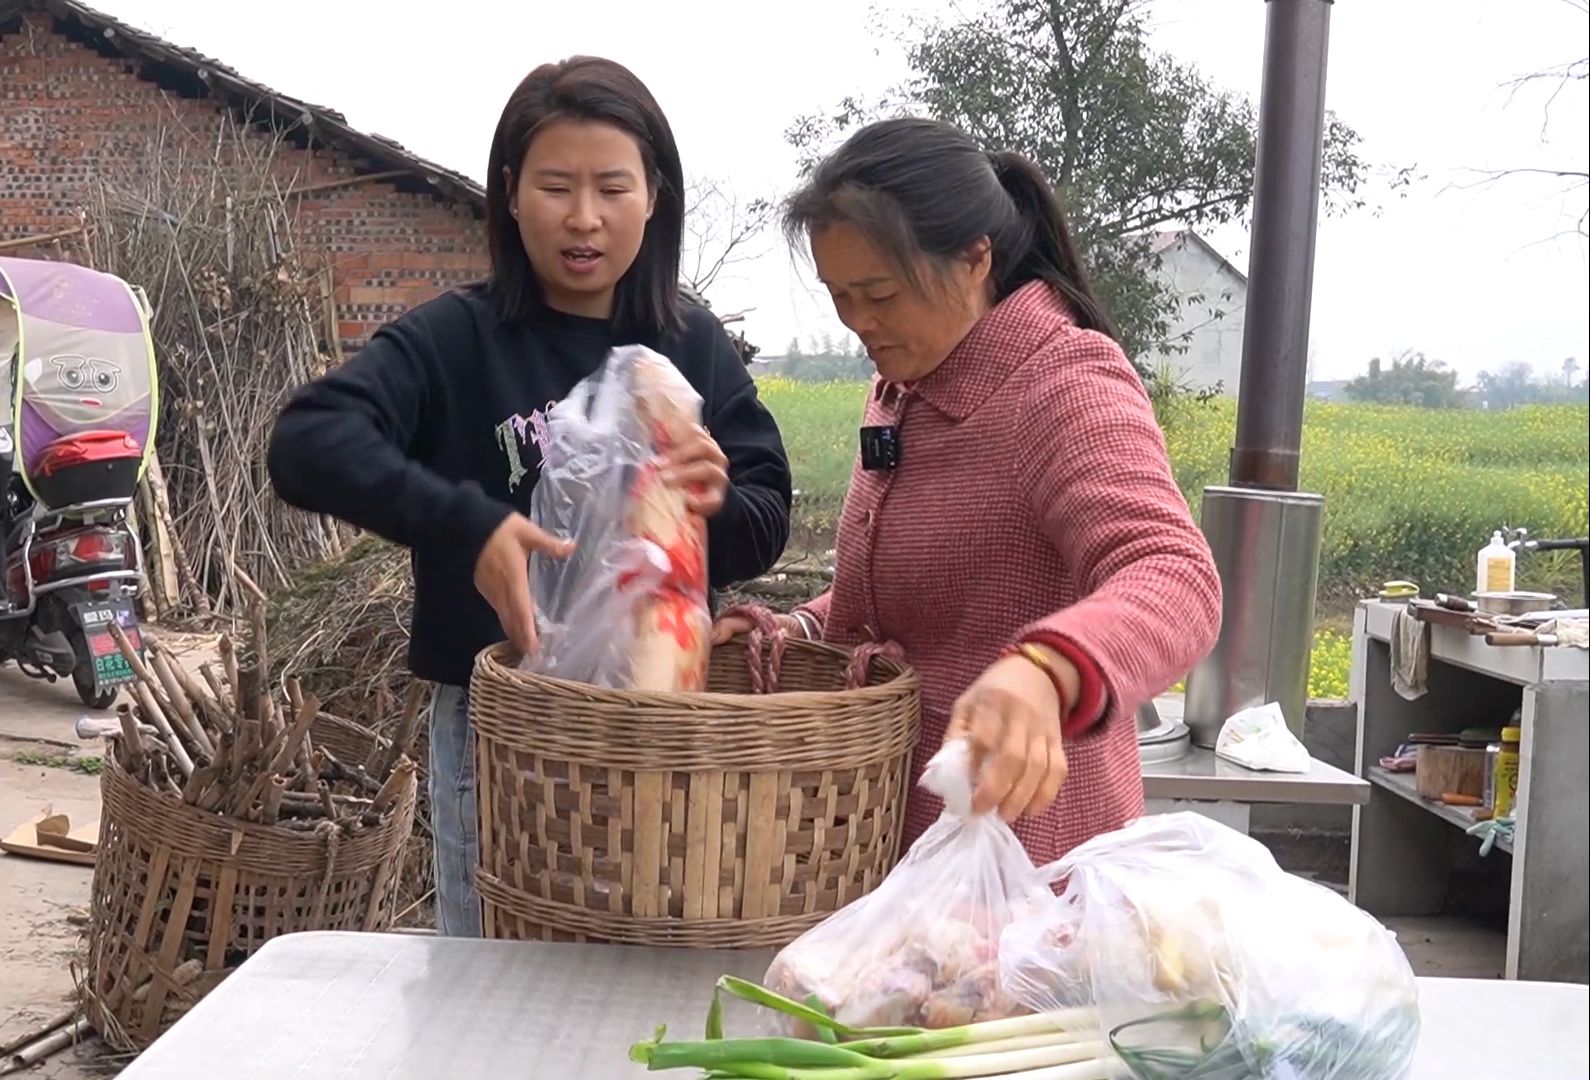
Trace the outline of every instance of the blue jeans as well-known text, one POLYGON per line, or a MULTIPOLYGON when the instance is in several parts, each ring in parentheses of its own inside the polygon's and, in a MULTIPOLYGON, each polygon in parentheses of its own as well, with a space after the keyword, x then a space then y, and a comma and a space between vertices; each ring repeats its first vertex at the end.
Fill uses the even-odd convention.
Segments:
POLYGON ((466 687, 438 685, 433 692, 429 722, 430 753, 429 784, 433 834, 437 932, 447 937, 482 937, 481 905, 473 883, 479 855, 476 779, 475 739, 468 720, 468 696, 466 687))

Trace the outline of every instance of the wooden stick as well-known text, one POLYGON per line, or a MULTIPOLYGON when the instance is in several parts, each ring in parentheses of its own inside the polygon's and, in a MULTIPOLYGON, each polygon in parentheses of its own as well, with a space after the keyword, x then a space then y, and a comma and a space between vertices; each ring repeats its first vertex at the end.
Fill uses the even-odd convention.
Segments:
POLYGON ((14 250, 42 244, 51 243, 86 235, 89 227, 84 224, 70 229, 48 233, 22 237, 0 241, 0 251, 14 250))
POLYGON ((260 705, 262 700, 260 674, 257 668, 252 666, 238 667, 235 672, 234 695, 239 714, 257 722, 261 720, 260 705))
MULTIPOLYGON (((327 806, 316 793, 307 794, 299 792, 285 791, 280 806, 280 820, 289 818, 323 820, 328 820, 327 806)), ((330 796, 332 806, 338 819, 351 815, 372 813, 370 801, 344 796, 330 796)))
MULTIPOLYGON (((306 793, 289 790, 283 795, 283 804, 307 807, 313 806, 317 811, 321 809, 322 805, 317 792, 306 793)), ((373 804, 373 800, 356 796, 333 794, 331 798, 334 804, 341 807, 356 807, 360 809, 369 809, 373 804)))
POLYGON ((272 777, 270 783, 267 787, 261 804, 260 821, 267 825, 273 825, 277 822, 287 784, 286 778, 279 775, 272 777))
POLYGON ((303 771, 299 786, 301 791, 308 794, 313 794, 320 780, 320 775, 325 763, 325 752, 320 749, 309 750, 306 738, 306 750, 308 754, 308 767, 303 771))
POLYGON ((320 777, 331 782, 348 782, 367 792, 373 794, 380 791, 381 782, 368 775, 362 766, 351 768, 338 760, 330 751, 321 749, 325 759, 319 771, 320 777))
POLYGON ((334 820, 337 816, 337 809, 332 799, 328 784, 324 781, 320 781, 317 785, 317 791, 325 818, 334 820))
POLYGON ((142 683, 135 683, 135 694, 147 721, 157 728, 169 747, 185 779, 194 772, 194 763, 168 720, 156 702, 148 686, 142 683))
POLYGON ((235 710, 235 704, 230 692, 211 664, 207 662, 200 665, 200 672, 201 676, 214 693, 216 701, 222 711, 235 710))
POLYGON ((84 1033, 87 1026, 86 1018, 80 1017, 35 1041, 18 1049, 5 1064, 5 1072, 19 1071, 42 1062, 57 1052, 71 1045, 84 1033))
POLYGON ((412 756, 408 748, 414 733, 424 701, 426 691, 423 683, 416 681, 409 686, 400 724, 383 753, 374 775, 384 780, 390 776, 393 768, 400 756, 412 756))
POLYGON ((196 805, 205 792, 222 778, 223 772, 214 765, 214 764, 196 769, 183 786, 182 799, 187 805, 196 805))
POLYGON ((222 661, 227 683, 237 710, 243 711, 246 698, 241 691, 237 658, 230 636, 223 634, 218 644, 218 651, 222 661))
POLYGON ((371 810, 378 814, 384 813, 397 798, 405 786, 412 781, 416 766, 410 758, 403 757, 398 762, 372 802, 371 810))
POLYGON ((192 728, 180 717, 180 706, 164 699, 167 689, 163 682, 140 657, 119 625, 113 621, 107 624, 110 634, 134 672, 135 680, 133 690, 135 698, 149 715, 149 722, 160 729, 162 735, 170 742, 186 777, 193 771, 193 760, 176 730, 179 725, 182 729, 181 734, 191 744, 193 753, 209 756, 213 754, 213 748, 195 722, 192 728), (173 726, 166 712, 178 718, 173 726))
POLYGON ((253 639, 254 664, 259 671, 262 683, 268 683, 270 675, 269 650, 265 613, 266 601, 264 592, 245 574, 237 570, 246 587, 254 593, 254 601, 248 605, 248 616, 253 639))
POLYGON ((134 765, 121 737, 108 737, 107 741, 114 757, 124 772, 136 776, 139 770, 134 765))
POLYGON ((166 755, 156 754, 150 758, 151 785, 157 792, 172 794, 181 797, 181 788, 176 781, 170 774, 166 755))
POLYGON ((314 768, 315 754, 311 732, 306 731, 303 738, 298 745, 295 757, 294 766, 298 774, 296 786, 305 791, 312 790, 314 779, 318 778, 318 771, 314 768), (316 775, 311 777, 312 769, 316 775))
POLYGON ((194 712, 193 703, 172 669, 171 663, 162 652, 152 650, 150 656, 154 672, 185 731, 197 750, 213 759, 215 747, 204 731, 203 726, 194 712))
POLYGON ((0 1059, 3 1059, 24 1047, 45 1037, 60 1028, 67 1025, 78 1016, 78 1008, 74 1006, 50 1017, 41 1024, 0 1046, 0 1059))
POLYGON ((259 706, 258 710, 261 724, 261 741, 266 746, 270 746, 279 738, 285 729, 285 725, 281 721, 276 700, 262 687, 259 696, 259 706))
POLYGON ((211 812, 221 810, 222 806, 232 789, 227 782, 227 778, 224 773, 220 780, 212 784, 198 796, 195 806, 202 811, 211 812))
MULTIPOLYGON (((264 590, 239 566, 235 560, 228 556, 227 561, 230 570, 254 599, 255 603, 250 605, 251 609, 256 605, 262 606, 268 604, 268 597, 264 590)), ((251 610, 251 622, 253 621, 251 610)))
POLYGON ((117 706, 117 714, 124 737, 117 742, 124 747, 129 759, 130 771, 136 774, 141 774, 146 764, 146 757, 137 723, 133 716, 131 707, 124 703, 117 706))
POLYGON ((157 542, 170 556, 169 562, 174 569, 183 595, 193 607, 200 620, 207 623, 213 615, 208 596, 196 579, 171 514, 169 493, 158 456, 151 454, 144 479, 148 489, 160 532, 157 536, 157 542))
POLYGON ((265 747, 259 758, 260 770, 251 783, 245 786, 231 805, 233 813, 245 814, 256 801, 264 797, 267 786, 287 770, 296 753, 297 747, 318 712, 320 702, 312 696, 305 700, 298 716, 291 729, 277 736, 275 740, 265 747))
POLYGON ((114 619, 106 623, 107 629, 135 675, 138 679, 158 689, 158 684, 136 649, 131 644, 124 631, 114 619))
POLYGON ((235 766, 234 760, 236 741, 236 734, 230 730, 221 733, 217 743, 217 748, 213 764, 220 774, 224 775, 235 766))
POLYGON ((214 725, 221 731, 230 730, 230 720, 224 716, 224 701, 219 697, 212 697, 198 681, 165 646, 151 639, 148 643, 150 649, 164 658, 172 673, 190 699, 197 707, 200 718, 214 725))
POLYGON ((311 695, 302 701, 296 718, 291 728, 284 733, 273 747, 267 768, 272 773, 285 773, 295 758, 297 751, 319 711, 319 700, 311 695))

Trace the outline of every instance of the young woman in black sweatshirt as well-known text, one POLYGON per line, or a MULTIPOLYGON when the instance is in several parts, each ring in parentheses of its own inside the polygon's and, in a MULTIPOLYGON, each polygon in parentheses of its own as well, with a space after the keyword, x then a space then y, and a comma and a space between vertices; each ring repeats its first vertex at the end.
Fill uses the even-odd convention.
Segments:
POLYGON ((546 409, 599 367, 612 346, 640 342, 670 358, 703 399, 704 428, 672 454, 666 475, 679 484, 702 485, 699 508, 708 518, 708 570, 713 588, 756 577, 770 569, 787 542, 792 491, 789 466, 779 431, 731 341, 712 313, 681 298, 678 276, 683 223, 683 173, 671 128, 649 91, 632 73, 612 61, 582 57, 537 68, 515 89, 501 115, 490 152, 486 207, 492 270, 485 282, 443 294, 382 327, 355 357, 295 394, 276 422, 267 459, 278 496, 300 509, 332 515, 411 549, 416 592, 408 660, 413 675, 438 684, 431 703, 429 776, 436 860, 438 929, 448 935, 479 936, 480 911, 472 880, 478 856, 473 739, 467 723, 467 686, 478 651, 506 638, 525 651, 534 645, 534 617, 526 568, 532 551, 566 555, 566 543, 539 530, 526 516, 541 461, 535 438, 546 409))

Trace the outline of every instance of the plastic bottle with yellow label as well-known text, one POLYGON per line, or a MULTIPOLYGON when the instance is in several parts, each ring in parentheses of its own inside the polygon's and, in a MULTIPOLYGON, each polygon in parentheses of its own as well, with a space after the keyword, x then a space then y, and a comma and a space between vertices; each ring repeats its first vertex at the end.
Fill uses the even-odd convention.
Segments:
POLYGON ((1515 553, 1506 545, 1501 531, 1495 531, 1489 545, 1481 549, 1477 558, 1476 593, 1495 592, 1510 592, 1514 590, 1516 558, 1515 553))
POLYGON ((1506 727, 1502 729, 1500 745, 1492 758, 1493 773, 1491 786, 1493 793, 1492 807, 1494 818, 1510 817, 1513 813, 1517 795, 1521 742, 1521 727, 1506 727))

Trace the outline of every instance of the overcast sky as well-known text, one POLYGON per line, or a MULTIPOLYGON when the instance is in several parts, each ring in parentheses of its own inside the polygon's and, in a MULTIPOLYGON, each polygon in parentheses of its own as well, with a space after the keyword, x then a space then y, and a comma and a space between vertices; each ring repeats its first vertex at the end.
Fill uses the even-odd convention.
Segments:
MULTIPOLYGON (((1316 379, 1361 372, 1369 357, 1415 347, 1469 375, 1517 359, 1554 373, 1569 355, 1590 366, 1586 243, 1572 228, 1587 204, 1584 188, 1564 197, 1557 183, 1525 178, 1475 188, 1473 169, 1583 167, 1590 156, 1585 82, 1559 95, 1544 129, 1546 88, 1510 96, 1507 80, 1586 55, 1587 17, 1569 0, 1341 0, 1333 9, 1328 105, 1364 135, 1363 156, 1375 162, 1417 165, 1429 179, 1380 214, 1327 219, 1321 225, 1312 326, 1316 379)), ((598 6, 481 0, 455 7, 352 0, 279 0, 234 22, 238 8, 208 0, 92 0, 98 8, 180 45, 195 48, 284 93, 342 111, 354 126, 394 138, 422 155, 482 180, 492 131, 508 91, 536 63, 577 53, 605 54, 633 68, 650 85, 674 124, 688 174, 728 183, 740 197, 780 193, 791 184, 795 164, 782 134, 791 119, 850 94, 884 89, 905 72, 899 47, 876 29, 876 16, 952 14, 948 0, 893 0, 871 10, 860 0, 806 0, 761 8, 729 0, 611 0, 598 6)), ((1260 0, 1160 0, 1154 11, 1154 44, 1195 65, 1213 82, 1258 97, 1266 5, 1260 0)), ((758 259, 727 271, 711 296, 718 310, 750 309, 748 333, 768 353, 782 352, 790 337, 839 329, 824 296, 773 234, 758 259)), ((1247 267, 1247 236, 1233 227, 1208 238, 1241 269, 1247 267)))

